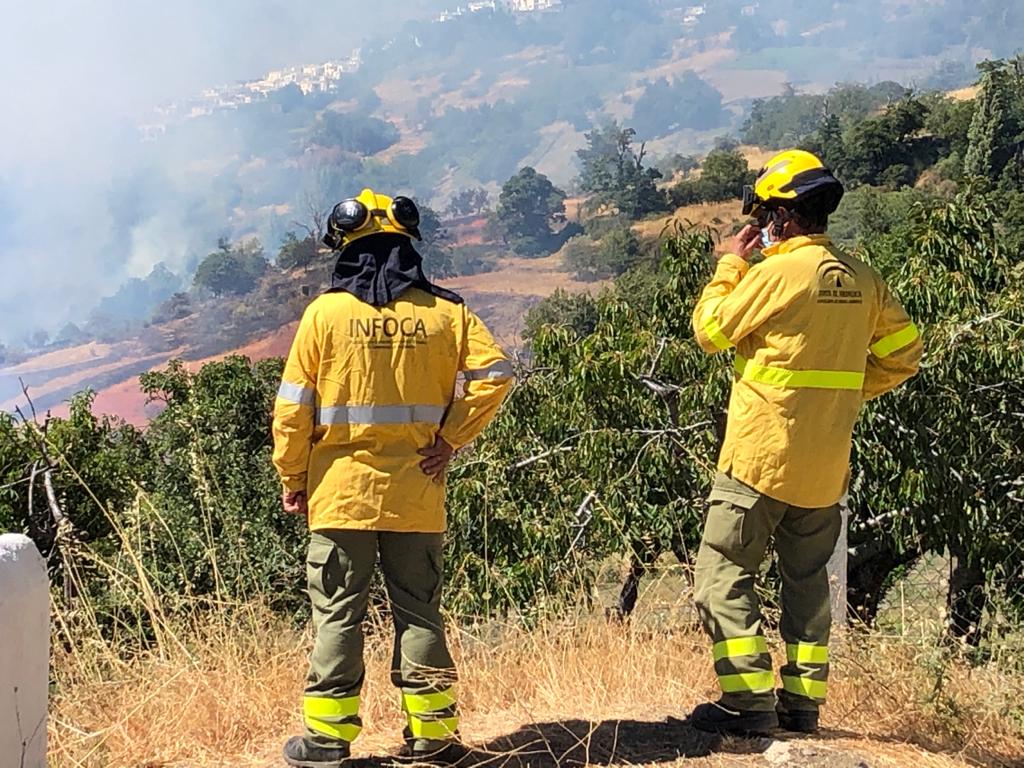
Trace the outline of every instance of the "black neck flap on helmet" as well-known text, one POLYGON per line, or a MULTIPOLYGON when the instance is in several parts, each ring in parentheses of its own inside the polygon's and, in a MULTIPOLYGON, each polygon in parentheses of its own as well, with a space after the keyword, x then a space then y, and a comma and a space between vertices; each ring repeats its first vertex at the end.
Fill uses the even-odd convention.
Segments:
POLYGON ((408 236, 390 233, 377 233, 356 240, 343 247, 339 254, 332 278, 332 286, 326 293, 343 291, 351 294, 365 303, 378 307, 384 306, 397 299, 410 288, 418 288, 431 295, 459 304, 465 303, 463 298, 456 293, 431 283, 424 274, 422 267, 422 256, 415 250, 408 236))

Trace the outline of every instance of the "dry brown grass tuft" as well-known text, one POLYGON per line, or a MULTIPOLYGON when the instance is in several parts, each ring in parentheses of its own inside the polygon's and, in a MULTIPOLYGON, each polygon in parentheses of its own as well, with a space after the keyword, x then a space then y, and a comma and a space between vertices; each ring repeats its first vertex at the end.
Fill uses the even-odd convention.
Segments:
MULTIPOLYGON (((752 765, 889 765, 944 766, 970 764, 1017 766, 1024 753, 1020 719, 1024 680, 989 668, 974 669, 944 660, 941 653, 878 638, 851 636, 836 645, 832 697, 823 719, 827 729, 818 739, 775 742, 734 740, 718 745, 675 720, 716 690, 705 639, 691 630, 650 632, 586 620, 525 629, 492 625, 452 632, 453 647, 460 664, 464 736, 481 749, 480 761, 500 765, 637 764, 752 765)), ((120 662, 99 642, 59 652, 54 661, 57 682, 51 717, 51 759, 53 766, 276 766, 281 742, 300 728, 299 705, 309 639, 257 607, 245 607, 195 623, 157 651, 120 662)), ((362 712, 367 726, 356 747, 361 752, 384 755, 396 748, 402 721, 397 695, 388 682, 389 628, 378 618, 367 646, 368 673, 362 712)))

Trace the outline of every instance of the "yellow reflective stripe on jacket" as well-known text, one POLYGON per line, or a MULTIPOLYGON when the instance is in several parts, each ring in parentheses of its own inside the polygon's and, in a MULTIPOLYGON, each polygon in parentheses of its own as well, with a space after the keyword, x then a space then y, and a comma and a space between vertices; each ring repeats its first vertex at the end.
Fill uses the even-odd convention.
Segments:
POLYGON ((411 734, 415 738, 438 740, 444 740, 452 738, 457 732, 459 721, 459 717, 451 717, 434 720, 423 720, 410 714, 408 721, 411 734))
POLYGON ((510 379, 515 378, 515 374, 511 362, 507 360, 504 360, 482 369, 468 370, 461 371, 468 381, 510 379))
POLYGON ((420 714, 449 709, 456 705, 455 689, 451 687, 441 692, 425 694, 403 694, 403 707, 407 713, 420 714))
POLYGON ((716 317, 712 313, 704 321, 703 328, 710 341, 720 350, 727 350, 735 346, 724 333, 716 317))
POLYGON ((448 408, 444 406, 416 405, 391 405, 385 406, 363 405, 340 405, 336 406, 321 406, 317 412, 317 423, 321 425, 355 424, 360 425, 389 425, 422 423, 440 425, 448 408))
POLYGON ((774 673, 770 671, 732 674, 719 676, 719 681, 722 691, 726 693, 747 692, 759 693, 773 690, 775 683, 774 673))
POLYGON ((792 663, 800 663, 825 664, 829 662, 829 654, 827 646, 807 643, 798 643, 794 644, 787 644, 787 660, 792 663))
POLYGON ((703 317, 702 328, 705 334, 711 342, 718 350, 722 351, 730 349, 735 346, 732 342, 725 334, 715 314, 719 305, 723 302, 723 298, 719 298, 710 303, 705 310, 703 317))
POLYGON ((303 703, 305 724, 313 731, 348 742, 354 741, 361 731, 361 726, 356 723, 340 722, 358 715, 360 701, 358 696, 341 698, 314 697, 306 696, 303 703))
POLYGON ((784 389, 811 388, 862 391, 866 375, 862 372, 848 371, 792 370, 757 364, 737 355, 735 362, 735 371, 741 379, 784 389))
POLYGON ((767 642, 762 635, 748 637, 728 639, 716 643, 713 647, 713 657, 716 662, 724 658, 730 658, 764 654, 768 652, 767 642))
POLYGON ((282 381, 278 390, 277 397, 292 403, 307 406, 311 406, 315 404, 316 400, 316 392, 314 389, 300 385, 282 381))
POLYGON ((915 324, 911 323, 898 331, 882 338, 870 346, 870 352, 880 359, 885 358, 915 341, 920 335, 919 331, 915 324))
POLYGON ((828 685, 826 681, 814 680, 803 677, 782 676, 783 689, 793 694, 815 699, 825 699, 828 685))

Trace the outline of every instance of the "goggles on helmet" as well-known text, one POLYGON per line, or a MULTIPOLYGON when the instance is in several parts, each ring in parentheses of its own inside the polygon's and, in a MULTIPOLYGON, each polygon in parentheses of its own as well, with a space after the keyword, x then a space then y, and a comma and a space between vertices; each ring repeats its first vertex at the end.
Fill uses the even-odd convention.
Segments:
POLYGON ((415 202, 408 197, 400 196, 394 198, 386 208, 371 209, 359 198, 351 198, 337 204, 328 219, 327 233, 322 241, 336 251, 346 243, 346 236, 354 234, 370 226, 373 218, 381 218, 387 226, 381 231, 401 231, 418 240, 422 240, 419 230, 420 214, 415 202))
POLYGON ((742 206, 742 215, 747 216, 752 215, 757 199, 753 185, 744 185, 743 189, 742 206))

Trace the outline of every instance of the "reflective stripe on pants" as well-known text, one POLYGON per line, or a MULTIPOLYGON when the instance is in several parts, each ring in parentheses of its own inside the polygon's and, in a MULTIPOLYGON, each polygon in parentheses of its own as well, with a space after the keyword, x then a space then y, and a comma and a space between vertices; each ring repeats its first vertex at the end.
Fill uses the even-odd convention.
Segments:
POLYGON ((335 698, 306 695, 303 702, 304 724, 314 733, 344 742, 353 742, 361 731, 361 724, 358 718, 359 696, 335 698))
POLYGON ((455 689, 450 687, 437 693, 417 694, 403 693, 403 709, 407 714, 409 732, 414 739, 447 740, 454 738, 458 729, 459 721, 457 713, 455 689))
POLYGON ((815 509, 800 508, 777 501, 722 473, 716 479, 709 498, 709 510, 695 566, 695 600, 703 625, 713 641, 714 666, 721 687, 723 704, 737 709, 768 710, 775 706, 773 665, 761 630, 762 618, 755 586, 769 541, 774 537, 782 585, 781 635, 786 642, 788 663, 781 670, 783 685, 779 696, 789 709, 815 710, 826 695, 828 671, 828 643, 831 620, 827 568, 842 523, 838 506, 815 509))

